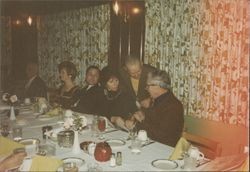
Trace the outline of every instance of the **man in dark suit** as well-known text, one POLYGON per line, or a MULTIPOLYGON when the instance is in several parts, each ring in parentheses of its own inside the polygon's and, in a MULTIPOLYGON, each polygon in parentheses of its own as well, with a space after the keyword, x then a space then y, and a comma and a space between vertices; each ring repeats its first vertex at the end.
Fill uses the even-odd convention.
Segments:
POLYGON ((140 59, 135 56, 132 55, 128 57, 127 56, 124 67, 120 70, 121 82, 121 86, 125 91, 125 92, 129 93, 136 103, 138 108, 142 107, 146 108, 150 105, 150 100, 149 95, 145 88, 146 88, 146 82, 148 73, 153 71, 157 69, 149 65, 145 64, 143 64, 140 60, 140 59))
POLYGON ((24 92, 24 98, 45 97, 46 99, 47 97, 47 88, 45 82, 39 77, 38 72, 38 64, 34 62, 28 62, 26 67, 26 71, 27 81, 25 85, 24 92))
POLYGON ((147 82, 147 90, 153 100, 152 106, 145 110, 136 112, 131 119, 126 121, 126 126, 130 129, 135 121, 136 118, 138 130, 142 129, 147 131, 149 137, 154 140, 174 147, 181 136, 184 124, 184 112, 182 103, 177 99, 171 91, 170 80, 168 74, 164 71, 160 71, 155 71, 151 73, 148 77, 147 82))
POLYGON ((85 84, 85 86, 81 89, 79 101, 75 104, 75 108, 72 109, 75 111, 77 111, 83 113, 91 114, 95 114, 99 113, 100 99, 101 95, 103 94, 103 90, 100 86, 99 84, 100 72, 99 68, 96 66, 89 66, 86 71, 85 84))

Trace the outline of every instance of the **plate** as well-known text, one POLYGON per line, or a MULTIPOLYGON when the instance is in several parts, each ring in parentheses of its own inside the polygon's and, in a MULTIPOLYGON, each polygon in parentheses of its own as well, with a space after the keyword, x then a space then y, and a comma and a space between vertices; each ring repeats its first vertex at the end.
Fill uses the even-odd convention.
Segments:
POLYGON ((41 143, 40 142, 40 140, 38 139, 33 138, 30 138, 26 139, 22 139, 18 142, 26 146, 29 145, 33 145, 41 143))
POLYGON ((16 119, 16 124, 22 126, 29 124, 28 123, 28 121, 24 119, 18 119, 17 121, 16 119))
POLYGON ((127 143, 126 142, 120 139, 109 139, 111 140, 106 140, 106 141, 110 146, 111 147, 113 148, 123 146, 127 143))
POLYGON ((57 116, 41 115, 37 118, 41 121, 45 121, 57 118, 57 116))
POLYGON ((153 161, 152 162, 152 166, 154 166, 156 168, 164 170, 172 170, 177 168, 178 166, 178 164, 174 161, 169 160, 165 159, 158 159, 153 161))
POLYGON ((62 158, 63 163, 72 163, 70 162, 76 163, 76 165, 79 169, 85 162, 85 160, 81 159, 82 158, 72 157, 68 157, 63 159, 62 158))

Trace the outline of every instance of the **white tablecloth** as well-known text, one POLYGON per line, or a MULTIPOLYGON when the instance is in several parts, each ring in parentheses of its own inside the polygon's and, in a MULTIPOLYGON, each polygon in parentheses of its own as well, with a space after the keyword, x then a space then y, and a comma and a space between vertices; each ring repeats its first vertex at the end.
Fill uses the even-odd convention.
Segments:
MULTIPOLYGON (((81 158, 85 160, 85 164, 78 170, 83 171, 87 171, 87 164, 94 162, 98 163, 102 167, 103 171, 162 171, 154 167, 151 164, 152 161, 158 159, 165 159, 169 157, 172 152, 174 148, 157 142, 149 145, 142 148, 142 152, 139 154, 135 154, 131 153, 131 151, 128 147, 131 141, 126 141, 126 145, 114 148, 111 152, 115 153, 119 151, 122 152, 122 166, 111 167, 109 166, 110 162, 100 162, 96 161, 94 157, 82 151, 78 155, 73 154, 71 148, 61 148, 54 142, 49 140, 47 143, 54 144, 56 145, 56 157, 61 158, 72 157, 77 157, 81 158)), ((15 125, 18 125, 22 126, 23 132, 23 138, 38 138, 43 142, 42 135, 42 126, 50 125, 54 128, 62 127, 57 122, 61 119, 56 118, 49 120, 40 120, 39 118, 35 118, 35 115, 30 114, 26 113, 27 114, 20 114, 17 116, 17 120, 15 125)), ((105 139, 121 139, 126 140, 128 133, 119 130, 114 132, 104 134, 105 139)), ((88 129, 82 132, 79 136, 79 142, 88 141, 98 141, 97 138, 92 137, 92 132, 88 129)), ((179 162, 179 167, 175 170, 180 171, 181 164, 179 162)))

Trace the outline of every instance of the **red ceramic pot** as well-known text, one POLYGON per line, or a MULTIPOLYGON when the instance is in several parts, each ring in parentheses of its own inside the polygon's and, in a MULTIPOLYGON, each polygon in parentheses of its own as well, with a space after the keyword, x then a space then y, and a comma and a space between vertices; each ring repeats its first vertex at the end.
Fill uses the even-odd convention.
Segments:
POLYGON ((97 144, 95 149, 94 156, 96 160, 102 162, 109 161, 111 157, 112 153, 112 150, 110 146, 107 142, 101 142, 97 144))

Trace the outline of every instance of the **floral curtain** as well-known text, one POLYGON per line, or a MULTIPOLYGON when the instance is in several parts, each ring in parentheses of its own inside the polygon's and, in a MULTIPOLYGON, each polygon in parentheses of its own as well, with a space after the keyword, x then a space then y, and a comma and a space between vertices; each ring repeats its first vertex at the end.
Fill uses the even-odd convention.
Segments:
POLYGON ((0 87, 0 91, 4 89, 6 89, 6 83, 3 81, 5 81, 8 79, 6 78, 10 76, 11 69, 11 65, 12 61, 11 60, 12 50, 11 40, 12 36, 11 35, 11 17, 5 17, 1 16, 0 21, 0 35, 1 39, 0 56, 0 80, 1 82, 0 87))
POLYGON ((107 64, 108 60, 109 43, 110 21, 110 5, 102 5, 93 7, 80 9, 62 13, 44 16, 41 15, 37 23, 38 33, 38 52, 40 75, 45 80, 49 87, 56 87, 60 84, 57 66, 61 61, 67 60, 71 61, 76 65, 79 72, 76 81, 79 85, 84 80, 86 68, 90 65, 96 65, 101 68, 107 64))
POLYGON ((198 1, 188 0, 146 0, 146 7, 145 62, 167 71, 170 75, 172 80, 172 87, 173 91, 182 102, 185 108, 185 115, 189 115, 194 117, 217 121, 221 121, 226 123, 249 126, 249 111, 248 107, 249 101, 249 25, 249 11, 250 1, 244 0, 202 0, 198 1))

